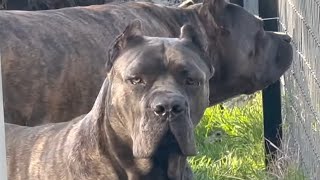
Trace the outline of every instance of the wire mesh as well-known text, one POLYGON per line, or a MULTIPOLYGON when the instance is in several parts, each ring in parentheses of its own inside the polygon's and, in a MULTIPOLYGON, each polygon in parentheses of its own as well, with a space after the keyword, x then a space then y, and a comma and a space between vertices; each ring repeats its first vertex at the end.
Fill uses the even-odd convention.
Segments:
POLYGON ((287 153, 292 155, 294 159, 302 170, 307 179, 320 179, 320 0, 278 0, 279 14, 279 18, 280 30, 287 32, 292 38, 292 44, 294 51, 293 55, 294 59, 291 67, 282 79, 282 108, 284 117, 283 122, 284 136, 284 140, 291 147, 287 153))

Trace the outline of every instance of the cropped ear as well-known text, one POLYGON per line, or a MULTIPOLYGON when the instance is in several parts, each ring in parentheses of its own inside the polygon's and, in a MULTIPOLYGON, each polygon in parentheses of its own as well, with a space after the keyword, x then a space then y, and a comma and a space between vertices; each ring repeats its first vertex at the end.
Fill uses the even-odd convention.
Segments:
POLYGON ((119 56, 122 50, 127 47, 129 41, 136 38, 142 37, 142 28, 141 21, 137 19, 133 21, 124 29, 123 33, 116 37, 115 41, 112 43, 109 49, 108 54, 108 59, 105 66, 107 71, 108 72, 109 72, 114 63, 115 59, 119 56))
POLYGON ((180 30, 180 39, 185 39, 191 42, 200 50, 202 54, 202 58, 204 58, 205 59, 210 71, 210 76, 213 76, 214 72, 215 71, 213 66, 212 65, 212 61, 209 60, 209 58, 206 53, 207 53, 206 49, 207 49, 206 45, 203 44, 205 43, 202 43, 200 38, 198 34, 197 34, 195 30, 191 25, 187 24, 186 24, 182 26, 180 30))
POLYGON ((191 25, 187 24, 186 24, 182 26, 180 30, 180 37, 178 38, 183 39, 185 39, 191 41, 191 42, 202 50, 204 50, 204 48, 198 35, 195 30, 191 25))

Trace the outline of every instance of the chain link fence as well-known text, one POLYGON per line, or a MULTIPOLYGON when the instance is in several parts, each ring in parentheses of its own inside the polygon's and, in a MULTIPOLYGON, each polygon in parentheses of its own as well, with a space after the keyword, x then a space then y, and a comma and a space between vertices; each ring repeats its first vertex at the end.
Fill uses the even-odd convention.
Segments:
POLYGON ((292 38, 292 44, 294 51, 293 55, 294 59, 291 67, 282 79, 282 91, 283 131, 283 144, 288 147, 285 153, 291 157, 291 162, 295 163, 303 172, 307 179, 317 180, 320 179, 320 0, 278 0, 279 14, 279 18, 280 30, 287 32, 292 38))

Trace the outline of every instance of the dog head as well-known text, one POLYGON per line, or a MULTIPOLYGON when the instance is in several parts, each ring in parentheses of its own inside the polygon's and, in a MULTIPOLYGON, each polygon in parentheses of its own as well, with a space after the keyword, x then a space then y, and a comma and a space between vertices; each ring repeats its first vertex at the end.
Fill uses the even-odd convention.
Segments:
POLYGON ((241 7, 231 3, 228 3, 223 0, 204 0, 203 4, 199 6, 199 12, 202 23, 205 26, 208 37, 208 52, 212 53, 211 57, 215 56, 214 61, 214 66, 216 70, 215 76, 210 81, 210 105, 223 101, 228 98, 241 94, 250 94, 256 91, 263 89, 278 80, 283 73, 289 68, 292 62, 292 48, 290 44, 290 37, 282 33, 265 31, 263 27, 263 21, 259 18, 251 14, 241 7))
POLYGON ((164 151, 169 151, 187 156, 196 154, 195 141, 193 130, 195 126, 200 120, 209 102, 209 79, 213 76, 214 70, 205 54, 193 29, 188 25, 184 25, 181 29, 181 34, 179 38, 169 38, 151 37, 143 36, 140 21, 133 21, 116 40, 110 51, 110 57, 107 64, 109 83, 109 116, 113 118, 111 124, 115 129, 120 126, 125 128, 127 132, 119 132, 125 134, 130 139, 132 146, 132 150, 134 158, 150 158, 160 149, 164 151))

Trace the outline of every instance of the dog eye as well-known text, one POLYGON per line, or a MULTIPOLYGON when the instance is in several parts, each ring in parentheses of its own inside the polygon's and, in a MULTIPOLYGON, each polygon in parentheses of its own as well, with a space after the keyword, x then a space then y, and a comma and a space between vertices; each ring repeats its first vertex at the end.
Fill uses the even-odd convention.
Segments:
POLYGON ((138 77, 133 77, 129 79, 128 79, 131 84, 135 85, 140 84, 144 84, 144 80, 143 82, 142 78, 138 77))
POLYGON ((199 86, 200 84, 200 82, 196 80, 191 78, 187 78, 185 81, 186 86, 187 85, 194 86, 199 86))

